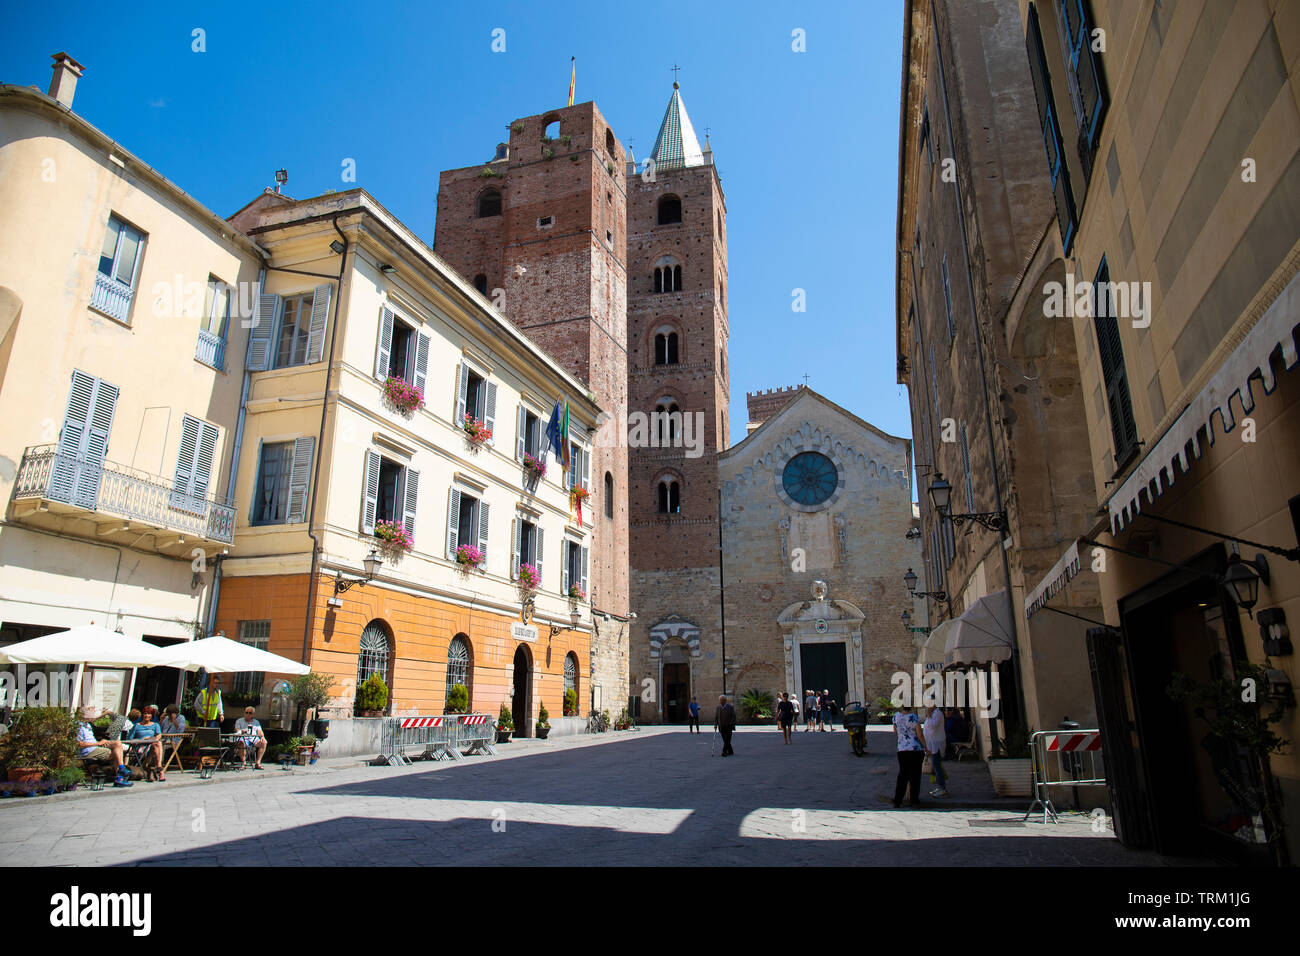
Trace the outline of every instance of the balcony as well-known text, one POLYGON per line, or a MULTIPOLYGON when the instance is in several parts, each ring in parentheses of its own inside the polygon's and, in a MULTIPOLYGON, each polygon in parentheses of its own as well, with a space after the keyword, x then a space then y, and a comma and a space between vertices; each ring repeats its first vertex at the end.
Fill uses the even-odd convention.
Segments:
POLYGON ((198 336, 195 359, 219 371, 224 371, 225 350, 226 344, 225 339, 215 335, 205 330, 200 330, 198 336))
POLYGON ((188 559, 196 546, 206 551, 219 550, 233 542, 234 504, 226 499, 197 497, 177 489, 170 480, 109 461, 99 462, 60 453, 56 444, 26 448, 16 476, 9 509, 12 520, 60 533, 87 537, 188 559))
POLYGON ((133 293, 131 288, 99 272, 95 272, 94 286, 90 303, 91 307, 125 324, 129 324, 129 316, 133 293))

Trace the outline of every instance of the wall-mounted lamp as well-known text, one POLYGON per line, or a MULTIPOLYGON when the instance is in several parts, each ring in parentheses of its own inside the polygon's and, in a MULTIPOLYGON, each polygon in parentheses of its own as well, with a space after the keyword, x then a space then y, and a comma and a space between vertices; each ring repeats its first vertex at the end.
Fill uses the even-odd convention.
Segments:
POLYGON ((336 239, 330 242, 329 248, 335 253, 341 255, 345 252, 346 246, 341 240, 336 239))
POLYGON ((1267 586, 1270 579, 1269 569, 1266 557, 1261 553, 1257 553, 1253 561, 1247 562, 1235 553, 1229 557, 1228 567, 1222 582, 1229 590, 1237 604, 1253 618, 1253 607, 1257 604, 1260 580, 1267 586))
POLYGON ((947 600, 947 595, 944 590, 930 591, 916 591, 916 586, 918 578, 914 571, 909 567, 907 572, 903 578, 907 590, 915 597, 931 597, 938 601, 942 602, 947 600))
POLYGON ((971 520, 990 530, 997 532, 1005 532, 1009 526, 1007 511, 978 513, 956 514, 951 513, 951 501, 952 485, 937 471, 936 476, 930 485, 928 491, 932 504, 941 517, 950 520, 956 528, 971 520))
POLYGON ((576 630, 581 620, 581 612, 576 606, 570 609, 570 618, 571 624, 568 628, 561 625, 549 624, 549 637, 553 638, 558 634, 568 630, 576 630))
POLYGON ((388 263, 382 263, 379 268, 382 274, 389 275, 396 271, 396 267, 388 263))
POLYGON ((337 573, 334 589, 334 597, 330 601, 330 606, 341 606, 341 602, 335 604, 338 595, 345 592, 355 585, 363 586, 376 577, 384 562, 374 547, 363 561, 366 576, 362 579, 345 579, 341 571, 337 573))

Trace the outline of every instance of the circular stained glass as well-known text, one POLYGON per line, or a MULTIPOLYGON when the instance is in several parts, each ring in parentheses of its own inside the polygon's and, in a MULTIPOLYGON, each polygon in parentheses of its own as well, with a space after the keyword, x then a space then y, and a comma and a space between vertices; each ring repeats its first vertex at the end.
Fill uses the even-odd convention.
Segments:
POLYGON ((809 507, 821 504, 831 497, 838 485, 838 473, 835 465, 828 457, 816 452, 803 452, 793 457, 785 466, 781 478, 784 491, 797 503, 809 507))

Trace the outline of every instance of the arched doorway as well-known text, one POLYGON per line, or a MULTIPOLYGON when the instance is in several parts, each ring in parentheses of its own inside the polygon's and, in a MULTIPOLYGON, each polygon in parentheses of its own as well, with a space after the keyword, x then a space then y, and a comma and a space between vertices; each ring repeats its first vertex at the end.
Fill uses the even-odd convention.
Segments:
POLYGON ((691 697, 689 656, 685 644, 676 641, 663 647, 661 654, 663 673, 663 718, 666 723, 684 723, 687 719, 687 707, 691 697))
POLYGON ((517 647, 514 657, 513 682, 514 690, 511 707, 515 728, 515 736, 525 737, 530 735, 531 723, 532 696, 531 692, 532 664, 531 652, 522 644, 517 647))

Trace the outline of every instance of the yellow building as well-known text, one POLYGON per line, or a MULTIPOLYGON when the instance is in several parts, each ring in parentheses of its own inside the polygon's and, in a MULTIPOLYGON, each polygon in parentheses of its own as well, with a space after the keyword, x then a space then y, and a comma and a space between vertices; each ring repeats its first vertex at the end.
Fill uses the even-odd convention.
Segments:
MULTIPOLYGON (((31 88, 0 85, 0 489, 6 508, 0 534, 0 643, 8 643, 91 622, 162 643, 192 638, 201 623, 213 557, 232 546, 235 525, 230 481, 246 331, 239 320, 241 304, 250 308, 262 257, 258 246, 70 110, 80 65, 60 53, 49 97, 31 88)), ((161 671, 140 693, 166 702, 176 695, 176 671, 161 671)))
POLYGON ((503 702, 512 708, 518 732, 530 733, 542 704, 558 719, 566 688, 575 690, 580 710, 609 705, 589 683, 591 612, 586 600, 591 542, 601 529, 588 508, 578 523, 569 486, 589 486, 590 437, 600 413, 583 384, 566 373, 373 198, 360 189, 296 202, 268 194, 234 216, 269 253, 266 280, 246 360, 250 376, 241 462, 236 484, 235 549, 222 564, 217 627, 229 635, 304 661, 335 678, 331 743, 344 748, 358 730, 336 722, 352 716, 356 686, 376 672, 391 690, 388 713, 441 714, 451 685, 465 683, 473 711, 495 714, 503 702), (546 449, 545 428, 558 398, 570 403, 573 468, 566 474, 546 449), (399 379, 422 390, 424 407, 404 410, 385 382, 399 379), (384 522, 401 525, 414 539, 404 555, 383 547, 384 522), (519 566, 536 566, 541 582, 530 602, 520 590, 519 566), (481 568, 467 571, 456 556, 465 543, 485 553, 481 568), (377 547, 384 562, 374 580, 365 580, 364 559, 377 547), (478 443, 465 430, 467 417, 493 432, 490 440, 478 443), (532 479, 525 457, 549 459, 544 477, 532 479))

